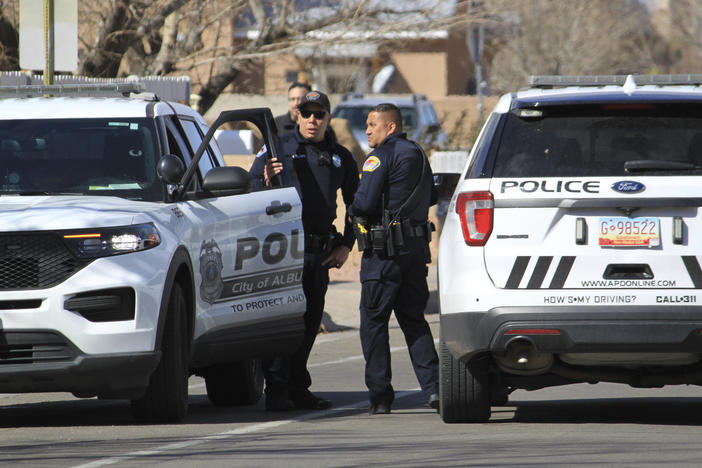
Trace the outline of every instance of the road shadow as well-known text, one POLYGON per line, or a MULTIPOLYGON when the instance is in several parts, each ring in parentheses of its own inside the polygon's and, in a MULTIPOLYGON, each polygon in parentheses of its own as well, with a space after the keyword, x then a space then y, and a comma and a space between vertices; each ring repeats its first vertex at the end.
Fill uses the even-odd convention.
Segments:
MULTIPOLYGON (((129 400, 76 399, 26 403, 0 405, 0 428, 41 427, 108 426, 144 426, 132 418, 129 400)), ((300 410, 280 412, 270 412, 265 410, 265 396, 254 405, 230 406, 213 406, 205 394, 194 394, 189 397, 188 413, 184 421, 178 424, 205 424, 260 423, 299 417, 314 412, 309 410, 300 410)), ((355 413, 363 413, 367 411, 366 405, 358 406, 358 403, 367 400, 367 392, 315 392, 318 396, 331 400, 335 411, 320 413, 320 417, 328 418, 355 413)), ((62 398, 71 398, 67 395, 62 398)))
POLYGON ((620 398, 537 401, 510 401, 505 407, 493 407, 492 412, 494 422, 503 423, 515 422, 524 423, 584 424, 596 423, 607 424, 698 425, 702 425, 702 413, 698 410, 702 404, 702 398, 688 397, 639 397, 637 398, 620 398), (508 417, 513 411, 513 417, 508 417))

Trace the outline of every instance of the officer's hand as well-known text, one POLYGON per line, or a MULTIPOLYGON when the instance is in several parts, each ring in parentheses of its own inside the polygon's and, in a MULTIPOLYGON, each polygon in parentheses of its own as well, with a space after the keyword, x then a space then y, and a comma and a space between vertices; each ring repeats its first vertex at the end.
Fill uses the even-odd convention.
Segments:
POLYGON ((336 268, 340 268, 344 264, 348 257, 350 250, 347 246, 343 245, 339 245, 333 249, 329 256, 323 262, 322 260, 322 265, 336 268))
POLYGON ((272 178, 281 173, 283 168, 281 162, 278 162, 277 158, 272 158, 266 160, 264 171, 264 175, 265 181, 266 186, 269 186, 272 178))

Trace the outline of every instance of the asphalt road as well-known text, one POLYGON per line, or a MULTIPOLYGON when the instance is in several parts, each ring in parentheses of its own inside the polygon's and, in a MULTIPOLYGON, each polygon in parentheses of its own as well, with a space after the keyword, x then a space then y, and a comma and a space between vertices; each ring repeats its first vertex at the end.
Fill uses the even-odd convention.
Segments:
MULTIPOLYGON (((0 395, 0 466, 83 467, 115 466, 120 467, 181 467, 284 466, 288 467, 435 466, 658 466, 663 465, 698 466, 702 453, 699 442, 702 438, 702 389, 697 387, 671 387, 653 390, 639 390, 612 384, 566 386, 532 392, 515 392, 506 406, 494 408, 490 423, 474 425, 445 425, 436 413, 423 405, 399 329, 392 329, 394 383, 398 396, 391 415, 367 416, 362 360, 357 330, 320 335, 310 362, 315 392, 334 401, 333 409, 321 412, 266 413, 262 405, 237 408, 220 408, 209 405, 201 378, 191 378, 189 415, 181 425, 137 425, 132 421, 127 401, 78 400, 67 394, 0 395)), ((433 331, 438 332, 437 316, 431 316, 433 331)))

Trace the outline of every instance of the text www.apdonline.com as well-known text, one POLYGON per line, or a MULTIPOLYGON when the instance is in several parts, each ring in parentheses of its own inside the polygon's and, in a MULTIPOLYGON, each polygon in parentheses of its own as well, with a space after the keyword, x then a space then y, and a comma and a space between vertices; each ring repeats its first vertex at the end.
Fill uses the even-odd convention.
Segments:
POLYGON ((635 280, 623 279, 621 280, 591 280, 581 281, 582 287, 591 288, 614 288, 637 287, 676 287, 676 280, 635 280))

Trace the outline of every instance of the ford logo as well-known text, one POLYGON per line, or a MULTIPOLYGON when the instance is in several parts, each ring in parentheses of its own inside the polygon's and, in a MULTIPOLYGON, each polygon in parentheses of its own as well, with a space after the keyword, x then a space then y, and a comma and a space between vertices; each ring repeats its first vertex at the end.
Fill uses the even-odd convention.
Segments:
POLYGON ((645 185, 639 182, 633 181, 619 181, 614 183, 611 187, 614 191, 622 193, 637 193, 641 192, 645 190, 645 185))

